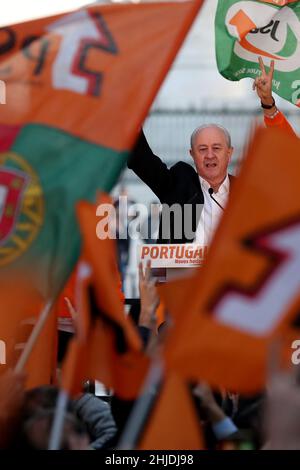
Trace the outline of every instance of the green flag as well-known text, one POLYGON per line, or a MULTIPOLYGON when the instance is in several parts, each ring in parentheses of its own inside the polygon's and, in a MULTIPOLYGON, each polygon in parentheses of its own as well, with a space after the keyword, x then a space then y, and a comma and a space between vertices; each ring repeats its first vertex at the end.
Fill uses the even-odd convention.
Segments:
POLYGON ((248 77, 255 79, 260 73, 260 68, 258 62, 258 56, 262 57, 265 64, 269 66, 272 59, 275 63, 275 70, 272 89, 280 96, 294 104, 300 107, 300 1, 282 0, 219 0, 215 20, 216 57, 219 72, 229 80, 237 81, 243 78, 248 77))

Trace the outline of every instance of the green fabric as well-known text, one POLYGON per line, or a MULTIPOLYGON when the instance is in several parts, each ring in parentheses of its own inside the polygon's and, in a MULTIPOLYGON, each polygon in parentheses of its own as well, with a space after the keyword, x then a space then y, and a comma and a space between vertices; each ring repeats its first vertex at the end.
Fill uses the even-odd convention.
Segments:
POLYGON ((237 81, 246 77, 256 78, 260 73, 258 61, 258 56, 261 55, 266 66, 269 66, 271 59, 275 59, 275 70, 273 84, 273 91, 294 104, 299 105, 300 95, 300 0, 282 8, 267 2, 251 0, 219 0, 215 20, 215 36, 217 64, 219 72, 228 80, 237 81), (256 28, 251 29, 244 39, 244 44, 239 44, 239 37, 237 33, 238 25, 234 15, 243 15, 244 21, 255 24, 256 28), (251 50, 251 46, 257 48, 251 50))
MULTIPOLYGON (((127 160, 128 152, 117 152, 113 150, 89 143, 59 130, 40 125, 26 125, 20 132, 10 150, 25 159, 37 174, 40 181, 45 206, 43 223, 38 234, 25 253, 14 262, 30 263, 37 270, 40 288, 48 295, 53 295, 60 290, 72 270, 80 252, 80 238, 75 209, 76 203, 80 200, 95 201, 96 191, 100 189, 110 192, 127 160)), ((13 162, 6 165, 13 167, 13 162)))

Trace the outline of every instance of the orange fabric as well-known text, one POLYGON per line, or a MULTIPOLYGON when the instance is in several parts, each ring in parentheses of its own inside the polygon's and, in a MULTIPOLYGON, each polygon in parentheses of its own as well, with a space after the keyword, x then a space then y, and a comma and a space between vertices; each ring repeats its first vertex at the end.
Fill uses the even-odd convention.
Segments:
MULTIPOLYGON (((164 309, 168 308, 167 309, 172 318, 172 323, 176 324, 183 317, 186 315, 186 293, 190 286, 190 276, 181 279, 175 280, 171 282, 172 288, 167 288, 165 284, 162 283, 157 286, 159 296, 161 300, 160 305, 164 305, 164 309), (173 293, 176 292, 176 295, 173 293)), ((197 275, 200 276, 200 270, 197 275)))
POLYGON ((24 369, 27 375, 26 386, 28 390, 32 388, 44 385, 49 385, 55 383, 56 379, 57 357, 58 338, 57 335, 57 318, 54 311, 52 311, 49 316, 43 329, 38 338, 27 363, 24 369))
POLYGON ((0 320, 0 338, 5 344, 6 348, 6 364, 0 365, 0 372, 2 372, 8 367, 13 367, 20 354, 20 349, 16 349, 17 344, 22 344, 26 341, 38 314, 43 304, 43 300, 39 295, 22 277, 15 275, 14 277, 2 278, 0 284, 0 307, 1 311, 0 320))
MULTIPOLYGON (((112 319, 119 323, 120 325, 125 327, 130 324, 129 319, 124 314, 124 306, 120 299, 119 291, 120 275, 117 267, 116 246, 116 240, 108 238, 102 240, 98 239, 95 230, 95 228, 100 219, 96 215, 95 205, 88 203, 82 202, 77 205, 77 212, 80 225, 81 234, 84 242, 84 256, 91 266, 93 273, 92 277, 96 288, 96 295, 98 304, 103 311, 108 312, 112 319)), ((134 328, 130 325, 126 330, 127 339, 135 350, 141 350, 141 342, 134 328)), ((113 204, 112 199, 103 193, 101 200, 98 204, 113 204)))
POLYGON ((291 340, 299 338, 299 329, 289 327, 292 321, 299 312, 300 304, 300 289, 295 286, 295 272, 288 271, 289 277, 281 281, 283 274, 297 259, 297 235, 299 228, 300 201, 299 186, 300 162, 300 141, 280 130, 259 129, 254 136, 246 159, 230 196, 229 202, 210 249, 206 265, 180 287, 180 282, 170 283, 159 289, 168 311, 175 313, 176 323, 166 343, 165 356, 167 367, 192 380, 204 380, 213 385, 243 393, 257 392, 265 386, 269 343, 279 334, 288 339, 284 352, 287 363, 291 365, 291 340), (294 243, 294 252, 281 246, 283 233, 290 234, 289 243, 294 243), (237 307, 224 313, 225 302, 233 298, 237 307), (259 305, 265 306, 261 315, 257 317, 259 305), (237 326, 248 318, 248 326, 237 326), (275 249, 272 244, 276 236, 277 244, 275 249), (261 324, 267 325, 260 333, 261 324), (290 297, 284 301, 287 291, 290 297), (277 288, 272 290, 275 280, 277 288), (252 245, 245 240, 252 240, 252 245), (227 319, 231 314, 231 322, 227 319), (167 301, 172 297, 172 302, 167 301))
POLYGON ((159 304, 159 305, 156 311, 156 322, 157 330, 165 321, 165 306, 163 302, 161 300, 159 304))
MULTIPOLYGON (((95 206, 88 203, 81 203, 78 207, 78 216, 84 243, 84 261, 90 268, 91 272, 88 278, 80 283, 79 288, 81 292, 79 296, 80 302, 78 313, 78 331, 65 360, 63 372, 63 387, 73 394, 80 391, 81 382, 87 378, 100 380, 109 388, 113 388, 117 396, 127 399, 131 399, 136 397, 143 382, 148 365, 148 360, 142 353, 142 343, 138 333, 130 318, 124 313, 124 306, 119 294, 119 286, 120 278, 117 265, 115 240, 111 239, 99 240, 96 235, 95 228, 97 221, 95 206), (101 313, 93 322, 90 316, 90 299, 88 290, 91 285, 94 289, 97 305, 101 313), (117 348, 120 343, 121 335, 124 341, 125 350, 118 352, 117 348), (82 317, 84 324, 88 326, 83 333, 80 324, 82 317)), ((103 194, 101 202, 106 203, 112 203, 112 199, 103 194)))
POLYGON ((293 136, 297 136, 297 135, 288 121, 282 112, 280 112, 272 119, 266 116, 264 116, 264 121, 266 126, 270 128, 276 128, 281 129, 285 131, 289 134, 293 136))
MULTIPOLYGON (((6 278, 2 278, 0 284, 0 340, 5 342, 6 364, 0 364, 0 374, 4 372, 7 368, 13 368, 16 364, 36 323, 37 319, 44 307, 45 301, 33 287, 28 279, 21 275, 14 273, 13 277, 7 276, 6 278)), ((27 375, 26 386, 28 388, 44 384, 48 384, 52 381, 56 348, 55 336, 56 332, 56 317, 52 312, 49 317, 32 350, 27 363, 25 366, 25 371, 27 375)))
POLYGON ((77 268, 78 264, 76 266, 68 280, 63 290, 60 295, 56 304, 56 308, 57 316, 61 318, 71 318, 71 315, 67 305, 64 299, 67 297, 75 308, 76 310, 75 299, 75 289, 77 272, 77 268))
POLYGON ((200 420, 198 417, 192 397, 185 383, 174 373, 168 375, 165 381, 162 389, 158 397, 151 415, 142 435, 138 446, 138 450, 196 450, 204 449, 203 437, 200 420))
MULTIPOLYGON (((65 301, 65 296, 69 299, 71 303, 74 307, 75 311, 77 310, 76 289, 77 278, 78 272, 78 266, 81 260, 79 260, 67 282, 63 290, 60 295, 56 304, 56 310, 58 318, 72 318, 68 307, 65 301)), ((118 295, 123 304, 125 302, 125 297, 122 291, 122 284, 120 275, 119 274, 118 291, 118 295)))
MULTIPOLYGON (((16 39, 14 47, 1 56, 0 78, 6 81, 6 105, 1 108, 1 120, 9 125, 35 123, 56 127, 90 141, 119 151, 130 150, 135 141, 138 130, 171 64, 201 5, 203 0, 145 4, 107 5, 98 5, 83 9, 72 14, 59 15, 10 26, 16 39), (21 46, 29 37, 42 36, 27 47, 27 53, 20 52, 21 46), (74 37, 74 51, 65 44, 66 33, 69 39, 74 37), (81 79, 77 87, 84 87, 84 91, 79 92, 74 89, 74 81, 81 79), (104 91, 96 96, 96 74, 98 74, 98 86, 104 91), (36 59, 44 52, 44 58, 39 67, 36 59), (113 108, 115 111, 113 127, 109 118, 113 108), (60 88, 60 77, 64 77, 63 88, 60 88), (62 111, 58 117, 57 110, 57 102, 62 111), (32 104, 28 110, 27 100, 32 104)), ((0 34, 0 42, 6 43, 8 35, 4 29, 0 34)))

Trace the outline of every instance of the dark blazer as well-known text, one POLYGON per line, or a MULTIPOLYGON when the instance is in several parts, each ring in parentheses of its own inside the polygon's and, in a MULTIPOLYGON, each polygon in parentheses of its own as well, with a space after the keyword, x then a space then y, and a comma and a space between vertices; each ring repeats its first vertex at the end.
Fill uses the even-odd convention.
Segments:
POLYGON ((134 171, 139 176, 143 182, 147 184, 159 199, 162 204, 162 212, 158 243, 186 243, 193 242, 203 207, 204 202, 204 198, 200 183, 198 174, 192 166, 184 162, 178 162, 169 169, 161 159, 153 153, 147 142, 142 131, 130 157, 128 163, 128 167, 134 171), (169 228, 169 234, 165 232, 166 226, 161 223, 163 219, 168 221, 168 208, 174 204, 180 205, 182 217, 176 221, 171 213, 169 228), (188 219, 190 223, 187 232, 187 226, 184 227, 184 218, 188 219))

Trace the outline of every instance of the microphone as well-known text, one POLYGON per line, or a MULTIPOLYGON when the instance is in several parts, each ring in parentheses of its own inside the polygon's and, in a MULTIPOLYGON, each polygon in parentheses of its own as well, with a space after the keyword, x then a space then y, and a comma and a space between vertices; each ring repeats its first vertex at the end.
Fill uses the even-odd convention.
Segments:
POLYGON ((225 210, 213 196, 213 194, 214 192, 212 187, 211 186, 208 190, 209 194, 212 199, 223 211, 225 210))

